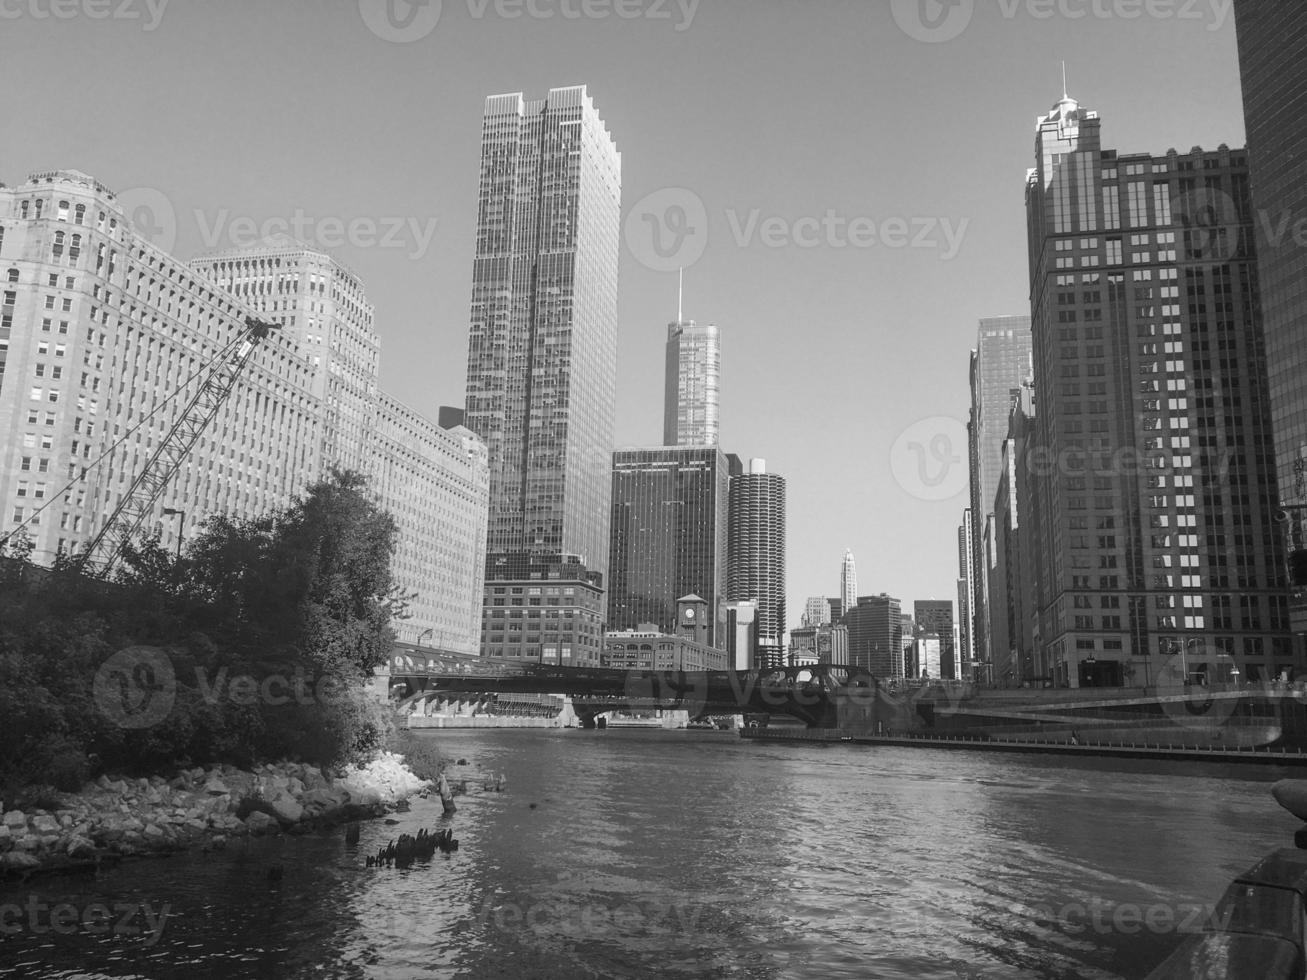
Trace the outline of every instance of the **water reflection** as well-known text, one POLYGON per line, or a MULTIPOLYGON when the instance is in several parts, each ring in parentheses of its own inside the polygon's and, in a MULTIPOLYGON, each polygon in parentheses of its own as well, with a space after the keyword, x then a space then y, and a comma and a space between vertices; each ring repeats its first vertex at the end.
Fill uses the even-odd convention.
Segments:
POLYGON ((501 731, 433 734, 451 758, 467 757, 471 788, 453 821, 461 850, 403 870, 363 868, 363 857, 401 834, 443 825, 438 801, 422 802, 392 825, 367 823, 357 850, 345 846, 342 833, 233 844, 226 852, 135 863, 94 878, 52 879, 0 893, 0 903, 145 903, 169 910, 160 937, 35 931, 22 912, 16 933, 0 938, 0 976, 200 977, 691 977, 1142 978, 1221 894, 1230 879, 1271 848, 1290 841, 1296 823, 1270 802, 1267 771, 894 749, 754 744, 716 733, 501 731), (507 792, 477 793, 484 775, 504 773, 507 792), (281 882, 267 880, 271 863, 285 866, 281 882))

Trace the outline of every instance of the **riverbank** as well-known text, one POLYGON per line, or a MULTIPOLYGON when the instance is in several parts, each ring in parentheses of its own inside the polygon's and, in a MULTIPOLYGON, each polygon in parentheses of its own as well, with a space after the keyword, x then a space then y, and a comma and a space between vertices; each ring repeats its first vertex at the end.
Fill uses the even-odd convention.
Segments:
POLYGON ((72 795, 49 791, 30 812, 9 808, 0 819, 0 875, 21 875, 91 868, 128 858, 198 847, 222 847, 230 837, 279 833, 304 833, 317 826, 379 816, 397 807, 404 799, 427 792, 431 784, 415 775, 401 755, 385 752, 366 764, 332 770, 294 763, 267 764, 246 771, 229 765, 191 768, 168 780, 160 776, 135 779, 101 777, 72 795))
POLYGON ((958 750, 1118 757, 1123 758, 1228 762, 1290 766, 1307 766, 1307 753, 1294 749, 1257 748, 1229 749, 1177 746, 1160 743, 1101 743, 1075 744, 1067 742, 1034 741, 966 736, 949 737, 853 735, 833 729, 769 728, 747 728, 740 731, 741 738, 747 739, 794 742, 812 742, 958 750))

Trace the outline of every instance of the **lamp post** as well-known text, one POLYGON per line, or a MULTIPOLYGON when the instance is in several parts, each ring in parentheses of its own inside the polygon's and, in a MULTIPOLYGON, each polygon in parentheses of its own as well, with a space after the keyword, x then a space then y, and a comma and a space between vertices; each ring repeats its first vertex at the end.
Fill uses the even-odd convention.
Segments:
POLYGON ((434 634, 434 627, 426 629, 420 633, 417 639, 417 644, 420 648, 422 645, 422 637, 434 634))
POLYGON ((176 556, 178 560, 180 559, 185 520, 185 511, 180 509, 168 508, 164 508, 161 513, 166 516, 175 516, 180 518, 177 529, 176 548, 176 556))

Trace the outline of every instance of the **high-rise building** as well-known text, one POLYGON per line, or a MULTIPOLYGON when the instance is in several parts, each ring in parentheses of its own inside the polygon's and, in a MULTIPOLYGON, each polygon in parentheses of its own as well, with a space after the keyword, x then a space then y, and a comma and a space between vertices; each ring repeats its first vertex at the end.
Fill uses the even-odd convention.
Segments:
POLYGON ((1065 96, 1037 123, 1036 164, 1026 177, 1036 398, 1031 470, 1037 499, 1038 641, 1057 684, 1105 686, 1201 679, 1265 678, 1292 666, 1281 538, 1276 531, 1277 492, 1245 152, 1232 150, 1128 154, 1102 148, 1098 115, 1065 96))
POLYGON ((193 392, 204 367, 254 316, 281 326, 264 341, 158 501, 145 529, 171 548, 214 513, 253 519, 285 506, 332 465, 364 473, 378 502, 395 516, 398 533, 394 572, 397 587, 415 595, 406 618, 393 624, 401 640, 423 639, 456 652, 474 652, 479 642, 480 580, 488 484, 483 447, 467 430, 445 431, 378 390, 372 310, 359 280, 324 254, 285 240, 184 264, 136 234, 112 191, 78 170, 37 174, 19 188, 0 188, 0 448, 0 535, 23 525, 35 545, 34 560, 45 564, 90 542, 175 421, 186 399, 167 400, 180 391, 193 392))
POLYGON ((481 646, 481 656, 518 659, 568 667, 596 667, 601 665, 604 628, 604 602, 599 573, 588 570, 576 555, 520 555, 496 556, 487 559, 481 646))
POLYGON ((841 563, 840 582, 841 609, 846 610, 853 608, 857 600, 857 577, 855 560, 852 551, 847 549, 841 563))
POLYGON ((972 530, 973 591, 970 605, 973 622, 971 638, 974 659, 987 663, 991 660, 987 595, 988 579, 983 543, 986 527, 991 517, 1000 468, 1001 447, 1007 431, 1008 415, 1012 399, 1021 385, 1031 374, 1031 321, 1028 315, 985 318, 980 321, 976 348, 971 352, 970 373, 971 405, 968 425, 972 530))
POLYGON ((488 560, 519 564, 525 554, 549 561, 574 555, 593 573, 607 570, 615 396, 617 297, 620 220, 620 154, 584 87, 552 89, 545 100, 525 102, 521 93, 493 96, 486 100, 482 136, 480 192, 470 318, 465 425, 485 441, 489 449, 490 497, 488 560))
POLYGON ((856 605, 844 615, 843 623, 849 630, 849 665, 863 668, 882 679, 904 678, 905 674, 905 662, 903 646, 903 626, 900 600, 881 593, 877 596, 860 596, 856 605))
POLYGON ((933 635, 938 643, 933 654, 938 657, 938 666, 929 673, 932 678, 959 679, 956 663, 956 653, 953 646, 954 609, 952 600, 932 600, 915 600, 913 617, 919 635, 933 635))
POLYGON ((1254 224, 1261 291, 1262 313, 1282 526, 1286 532, 1292 594, 1290 604, 1291 628, 1300 645, 1307 630, 1307 287, 1307 252, 1301 237, 1301 220, 1307 213, 1307 136, 1301 124, 1303 92, 1307 90, 1307 6, 1270 0, 1236 0, 1235 5, 1253 203, 1258 217, 1254 224))
POLYGON ((628 631, 649 623, 670 634, 676 624, 679 599, 695 593, 707 603, 708 644, 722 646, 725 642, 723 603, 726 597, 727 571, 729 469, 727 459, 717 446, 622 449, 612 455, 611 540, 607 588, 608 629, 628 631))
POLYGON ((958 554, 959 566, 958 589, 959 659, 959 678, 971 679, 973 666, 976 662, 974 638, 974 613, 972 602, 975 591, 975 573, 972 518, 973 510, 966 508, 963 514, 963 521, 958 530, 958 554))
POLYGON ((810 597, 806 600, 802 626, 814 626, 831 624, 831 608, 829 600, 824 597, 810 597))
POLYGON ((757 641, 759 666, 778 666, 783 663, 786 622, 786 484, 783 477, 767 472, 765 460, 751 459, 748 473, 731 478, 729 489, 728 577, 727 598, 732 601, 752 600, 757 602, 757 641))
POLYGON ((1007 438, 1003 446, 1003 465, 995 498, 992 547, 994 560, 990 575, 990 598, 994 680, 1003 686, 1048 679, 1043 658, 1039 656, 1035 636, 1032 598, 1036 590, 1034 542, 1038 539, 1037 499, 1031 491, 1031 471, 1033 460, 1029 453, 1035 410, 1033 385, 1025 385, 1012 407, 1007 438))
POLYGON ((720 359, 720 333, 717 326, 684 319, 679 302, 677 321, 669 324, 666 357, 664 420, 664 445, 669 446, 694 446, 717 445, 719 434, 720 359))

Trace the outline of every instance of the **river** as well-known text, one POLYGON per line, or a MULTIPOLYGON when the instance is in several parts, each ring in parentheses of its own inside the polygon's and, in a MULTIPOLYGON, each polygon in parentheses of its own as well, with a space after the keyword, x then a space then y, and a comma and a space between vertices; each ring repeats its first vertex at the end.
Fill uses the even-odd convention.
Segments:
POLYGON ((499 730, 430 733, 471 787, 452 822, 461 849, 406 870, 366 868, 362 857, 401 833, 442 825, 439 800, 419 801, 393 825, 370 821, 356 850, 346 847, 342 832, 236 842, 223 851, 127 863, 97 877, 49 878, 0 890, 0 977, 229 978, 581 978, 585 977, 886 978, 991 980, 1143 978, 1211 908, 1232 878, 1274 847, 1291 845, 1297 822, 1272 802, 1268 782, 1282 774, 1257 768, 830 745, 764 744, 712 732, 499 730), (504 793, 482 792, 482 779, 498 772, 507 780, 504 793), (281 881, 268 880, 273 865, 284 868, 281 881))

